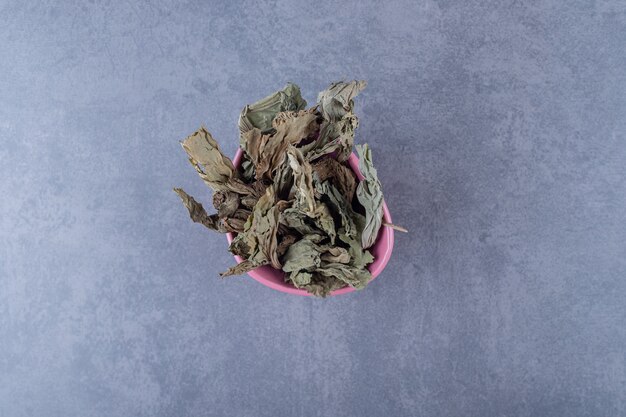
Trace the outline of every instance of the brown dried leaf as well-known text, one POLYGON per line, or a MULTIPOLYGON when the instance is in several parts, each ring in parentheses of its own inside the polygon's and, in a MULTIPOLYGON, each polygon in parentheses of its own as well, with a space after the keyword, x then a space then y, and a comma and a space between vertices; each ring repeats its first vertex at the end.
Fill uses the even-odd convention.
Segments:
POLYGON ((251 161, 254 165, 257 179, 267 178, 271 180, 277 167, 284 162, 285 155, 285 151, 290 144, 296 144, 305 139, 316 135, 319 129, 318 117, 312 109, 311 110, 295 112, 282 112, 277 115, 273 122, 274 131, 270 133, 264 134, 260 130, 255 128, 250 130, 243 134, 242 138, 246 143, 246 149, 251 161))
POLYGON ((353 171, 348 167, 332 158, 324 158, 312 164, 312 168, 319 178, 320 182, 330 179, 333 185, 337 188, 348 203, 352 202, 357 186, 356 177, 353 171))
POLYGON ((223 155, 216 141, 203 126, 200 129, 188 137, 182 142, 182 146, 188 155, 189 160, 205 183, 215 191, 228 190, 241 194, 250 194, 250 188, 236 177, 236 172, 230 159, 223 155))
POLYGON ((189 195, 183 190, 179 188, 174 188, 174 190, 179 196, 188 210, 190 217, 194 222, 202 224, 209 229, 223 233, 227 231, 221 223, 217 215, 208 215, 201 203, 197 202, 193 197, 189 195))
POLYGON ((274 268, 281 269, 281 264, 278 259, 277 250, 277 238, 279 213, 275 205, 275 197, 273 187, 270 186, 256 204, 252 213, 244 225, 244 230, 236 236, 229 248, 231 252, 256 263, 266 262, 270 262, 274 268))
POLYGON ((287 234, 282 237, 282 238, 277 247, 276 251, 278 256, 280 257, 284 255, 288 248, 296 242, 298 238, 293 234, 287 234))
POLYGON ((354 133, 358 125, 358 118, 350 112, 343 116, 343 118, 335 122, 324 121, 321 127, 319 136, 314 147, 310 147, 306 156, 309 161, 313 161, 326 155, 334 154, 337 160, 342 161, 346 161, 352 152, 354 141, 354 133))
POLYGON ((235 275, 240 275, 246 273, 259 267, 265 264, 263 263, 258 263, 247 260, 245 260, 240 263, 228 269, 227 271, 220 273, 220 277, 225 277, 235 275))
POLYGON ((240 203, 240 199, 239 195, 233 192, 227 191, 218 191, 213 194, 213 205, 217 209, 219 218, 226 218, 232 216, 236 212, 238 208, 240 203))

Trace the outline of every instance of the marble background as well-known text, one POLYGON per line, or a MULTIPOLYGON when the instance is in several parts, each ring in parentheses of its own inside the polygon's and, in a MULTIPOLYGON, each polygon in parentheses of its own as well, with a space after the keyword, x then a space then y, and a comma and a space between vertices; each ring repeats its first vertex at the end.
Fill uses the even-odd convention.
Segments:
POLYGON ((52 1, 31 2, 0 0, 0 393, 0 416, 363 416, 617 416, 626 414, 626 6, 623 1, 343 1, 178 2, 52 1), (394 255, 384 274, 362 292, 325 300, 296 297, 275 292, 246 277, 220 280, 215 275, 233 263, 224 238, 192 223, 171 187, 181 186, 207 204, 211 197, 185 158, 178 141, 205 123, 230 156, 237 148, 236 118, 243 104, 258 99, 292 81, 300 84, 309 101, 332 80, 365 78, 370 84, 356 103, 361 122, 356 141, 370 143, 394 221, 412 232, 397 236, 394 255))

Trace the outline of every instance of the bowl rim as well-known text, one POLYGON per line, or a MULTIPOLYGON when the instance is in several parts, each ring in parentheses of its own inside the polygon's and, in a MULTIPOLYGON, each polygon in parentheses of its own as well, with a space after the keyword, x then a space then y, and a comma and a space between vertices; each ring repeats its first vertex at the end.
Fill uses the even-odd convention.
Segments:
MULTIPOLYGON (((385 248, 384 252, 375 258, 374 262, 367 267, 371 271, 372 277, 368 285, 384 270, 390 259, 394 244, 394 232, 393 228, 386 226, 382 226, 376 241, 375 245, 380 244, 379 239, 384 238, 387 242, 382 242, 385 248), (382 233, 384 227, 387 233, 382 233)), ((272 289, 285 293, 302 296, 313 296, 310 293, 285 282, 281 283, 277 283, 272 280, 267 278, 263 272, 255 269, 246 273, 256 281, 272 289)), ((358 158, 353 151, 347 161, 350 167, 357 176, 360 182, 364 178, 358 167, 358 158)), ((356 291, 353 287, 347 286, 330 292, 330 296, 342 295, 356 291)), ((232 162, 236 169, 240 166, 243 153, 242 149, 238 148, 232 162)), ((385 201, 383 199, 383 220, 387 223, 392 223, 391 215, 385 201)), ((234 234, 229 231, 226 235, 229 246, 234 238, 234 234)), ((238 264, 244 261, 239 255, 233 255, 238 264)))

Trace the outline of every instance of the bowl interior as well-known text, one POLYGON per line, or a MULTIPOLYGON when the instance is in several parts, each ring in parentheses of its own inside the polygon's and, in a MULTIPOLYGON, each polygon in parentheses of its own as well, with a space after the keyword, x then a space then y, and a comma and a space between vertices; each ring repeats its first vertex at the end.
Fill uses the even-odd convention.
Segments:
MULTIPOLYGON (((372 275, 372 281, 382 272, 389 260, 392 252, 394 241, 394 237, 393 228, 382 226, 375 243, 370 249, 375 260, 368 267, 372 275)), ((284 272, 273 268, 270 266, 263 266, 247 273, 255 280, 273 289, 295 295, 310 296, 308 292, 302 289, 298 289, 284 281, 284 272)), ((351 168, 356 174, 359 180, 364 179, 358 167, 358 158, 353 152, 347 162, 351 168)), ((383 218, 385 222, 392 223, 391 217, 386 203, 383 200, 383 218)), ((345 287, 331 292, 330 295, 339 295, 355 291, 355 289, 350 287, 345 287)), ((239 167, 243 153, 242 149, 238 149, 233 161, 234 167, 239 167)), ((231 233, 227 233, 227 238, 229 245, 235 236, 231 233)), ((238 263, 243 262, 242 258, 238 256, 234 256, 238 263)))

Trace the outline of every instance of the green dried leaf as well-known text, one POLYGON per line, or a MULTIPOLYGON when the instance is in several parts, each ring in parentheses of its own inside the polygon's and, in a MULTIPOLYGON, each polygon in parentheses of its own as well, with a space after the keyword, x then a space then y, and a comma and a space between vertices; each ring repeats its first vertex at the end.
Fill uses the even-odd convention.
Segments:
POLYGON ((247 183, 254 181, 256 175, 254 165, 249 159, 249 157, 244 152, 242 159, 241 165, 239 170, 241 175, 242 179, 247 183))
POLYGON ((315 270, 317 274, 327 277, 332 277, 340 280, 352 287, 358 289, 364 288, 371 279, 371 273, 367 269, 355 267, 354 266, 338 263, 325 263, 319 268, 315 270))
POLYGON ((319 93, 318 98, 318 105, 321 113, 325 119, 331 122, 335 122, 341 119, 348 113, 352 111, 354 105, 353 98, 365 88, 367 84, 365 81, 359 81, 356 80, 348 82, 337 82, 333 83, 325 90, 319 93))
POLYGON ((316 226, 327 234, 330 240, 330 244, 335 244, 336 232, 334 220, 327 205, 321 202, 318 202, 316 208, 315 214, 313 220, 316 226))
POLYGON ((313 161, 324 156, 333 154, 337 160, 342 162, 347 160, 351 154, 354 142, 354 133, 358 125, 358 118, 350 112, 346 114, 339 121, 333 122, 324 121, 321 126, 319 136, 313 147, 308 146, 306 156, 309 161, 313 161))
POLYGON ((366 81, 354 81, 348 82, 334 82, 325 90, 318 94, 318 109, 324 120, 320 129, 319 137, 313 145, 309 145, 303 152, 309 161, 315 160, 325 155, 334 154, 338 161, 346 161, 351 154, 354 141, 354 132, 358 125, 358 119, 353 113, 354 104, 353 98, 366 87, 366 81))
POLYGON ((342 241, 348 245, 348 252, 350 256, 350 264, 355 267, 363 269, 368 265, 374 261, 374 258, 368 250, 362 248, 361 243, 360 235, 358 235, 354 238, 350 237, 343 233, 342 234, 343 230, 340 230, 339 236, 341 241, 342 241))
POLYGON ((346 286, 345 282, 331 276, 323 276, 315 272, 311 273, 304 271, 299 271, 288 274, 287 273, 285 278, 287 282, 292 282, 296 288, 301 288, 315 296, 322 297, 326 297, 333 291, 342 288, 346 286))
POLYGON ((359 233, 353 219, 356 215, 353 210, 351 205, 346 201, 338 190, 328 180, 323 182, 316 182, 316 189, 320 196, 321 201, 324 201, 332 213, 335 213, 335 216, 341 219, 340 227, 343 231, 343 233, 349 237, 354 237, 359 233))
POLYGON ((304 236, 311 235, 317 235, 321 236, 323 232, 313 224, 313 220, 303 212, 296 208, 288 208, 283 211, 280 216, 280 223, 285 225, 289 228, 294 230, 304 236))
POLYGON ((278 165, 274 177, 274 185, 276 189, 276 193, 279 198, 289 199, 289 196, 294 183, 293 176, 293 172, 290 165, 288 157, 285 155, 282 163, 278 165))
POLYGON ((231 252, 240 256, 247 260, 257 263, 270 262, 275 269, 281 269, 282 266, 278 259, 277 248, 278 244, 277 239, 279 212, 275 205, 275 197, 273 187, 268 187, 265 194, 259 199, 252 213, 244 225, 244 230, 235 237, 229 248, 231 252))
POLYGON ((294 207, 305 213, 319 229, 325 232, 329 237, 333 245, 336 237, 336 232, 333 218, 327 206, 322 202, 316 201, 315 196, 315 188, 313 182, 311 165, 306 161, 301 153, 297 148, 290 146, 287 150, 287 154, 294 177, 295 198, 294 207))
POLYGON ((306 288, 307 285, 311 284, 311 280, 313 275, 312 273, 306 271, 302 271, 298 270, 299 271, 294 271, 286 275, 287 279, 291 281, 296 288, 306 288))
POLYGON ((302 235, 306 235, 320 232, 313 225, 309 224, 307 220, 308 218, 305 213, 295 208, 288 208, 281 213, 280 218, 280 222, 290 228, 295 230, 302 235))
POLYGON ((316 244, 306 236, 294 244, 288 249, 283 258, 283 271, 288 272, 299 271, 303 270, 310 271, 314 270, 319 266, 321 261, 320 257, 321 255, 319 246, 316 244))
MULTIPOLYGON (((288 83, 285 88, 274 93, 252 104, 245 106, 240 115, 239 120, 239 128, 242 135, 248 131, 254 128, 264 131, 272 127, 272 122, 278 112, 291 111, 298 111, 304 109, 307 103, 301 96, 300 88, 296 84, 288 83)), ((243 149, 246 150, 245 141, 241 143, 243 149)))
POLYGON ((377 176, 377 172, 372 163, 371 151, 367 144, 356 147, 359 157, 359 169, 365 178, 358 184, 356 193, 358 200, 365 209, 365 225, 362 234, 362 247, 367 248, 373 245, 377 239, 378 233, 382 224, 383 212, 383 197, 381 184, 377 176))

